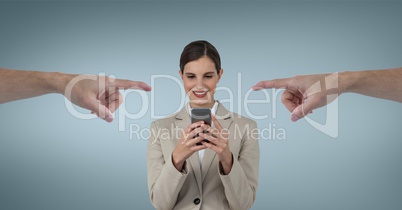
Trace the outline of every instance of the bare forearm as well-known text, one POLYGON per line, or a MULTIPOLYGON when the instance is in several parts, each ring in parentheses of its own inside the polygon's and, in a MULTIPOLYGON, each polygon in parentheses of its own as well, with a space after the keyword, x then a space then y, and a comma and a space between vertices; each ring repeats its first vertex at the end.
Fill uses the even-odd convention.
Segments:
POLYGON ((402 68, 395 68, 397 69, 378 70, 374 70, 351 72, 344 72, 340 73, 340 84, 342 93, 347 92, 351 92, 384 99, 400 102, 402 102, 402 68))
POLYGON ((16 100, 28 98, 42 95, 52 93, 62 93, 65 87, 69 80, 69 75, 61 73, 53 72, 26 71, 20 70, 15 70, 0 68, 0 103, 4 103, 16 100))

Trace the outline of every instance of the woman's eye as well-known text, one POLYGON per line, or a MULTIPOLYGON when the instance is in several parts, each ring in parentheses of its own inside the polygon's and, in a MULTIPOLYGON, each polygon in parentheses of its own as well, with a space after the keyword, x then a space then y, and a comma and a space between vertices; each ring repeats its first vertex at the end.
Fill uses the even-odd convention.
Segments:
POLYGON ((195 78, 195 76, 187 76, 187 78, 191 79, 195 78))
POLYGON ((205 77, 208 78, 212 78, 214 76, 210 75, 206 75, 205 77))

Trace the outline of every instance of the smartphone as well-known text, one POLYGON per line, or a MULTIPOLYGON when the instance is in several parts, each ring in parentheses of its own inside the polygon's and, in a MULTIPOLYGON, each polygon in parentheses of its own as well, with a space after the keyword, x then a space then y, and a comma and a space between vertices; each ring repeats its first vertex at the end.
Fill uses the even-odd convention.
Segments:
MULTIPOLYGON (((204 121, 204 123, 210 125, 211 127, 211 110, 208 108, 193 108, 191 112, 191 123, 194 123, 200 121, 204 121)), ((209 142, 209 141, 205 139, 201 141, 204 141, 209 142)), ((201 143, 197 143, 197 145, 201 145, 201 143)), ((208 131, 204 131, 205 134, 208 131)), ((197 133, 196 138, 198 135, 197 133)))

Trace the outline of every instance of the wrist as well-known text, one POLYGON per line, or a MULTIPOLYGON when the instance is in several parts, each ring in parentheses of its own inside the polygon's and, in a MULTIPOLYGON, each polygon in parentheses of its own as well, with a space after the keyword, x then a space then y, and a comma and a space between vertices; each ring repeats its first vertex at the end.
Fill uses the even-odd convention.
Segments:
POLYGON ((51 92, 60 94, 64 95, 65 90, 69 82, 73 79, 75 75, 67 74, 59 72, 51 72, 46 75, 47 78, 46 79, 48 88, 51 92))
POLYGON ((346 71, 345 72, 341 72, 337 75, 339 75, 339 95, 343 93, 352 92, 354 88, 354 84, 356 84, 356 82, 354 82, 356 79, 353 73, 354 72, 346 71))
POLYGON ((231 167, 233 163, 233 161, 232 156, 233 158, 231 151, 230 154, 229 152, 227 156, 226 154, 226 158, 224 158, 221 160, 220 161, 222 165, 224 168, 231 167))
POLYGON ((174 166, 178 171, 182 171, 183 169, 184 161, 179 160, 179 159, 175 153, 172 153, 172 162, 174 166))
POLYGON ((231 159, 230 163, 226 163, 221 161, 219 161, 219 166, 220 174, 222 175, 226 175, 230 174, 233 164, 233 160, 231 155, 230 161, 231 159))

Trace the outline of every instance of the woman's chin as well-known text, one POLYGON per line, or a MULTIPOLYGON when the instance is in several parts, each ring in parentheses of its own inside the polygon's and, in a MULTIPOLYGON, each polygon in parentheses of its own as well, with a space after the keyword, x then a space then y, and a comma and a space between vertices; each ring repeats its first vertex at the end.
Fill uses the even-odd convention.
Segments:
POLYGON ((208 100, 206 97, 205 99, 201 98, 197 98, 195 99, 191 99, 190 102, 191 105, 199 107, 209 107, 209 106, 212 102, 214 100, 208 100))

